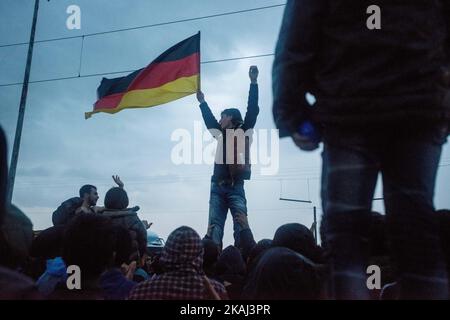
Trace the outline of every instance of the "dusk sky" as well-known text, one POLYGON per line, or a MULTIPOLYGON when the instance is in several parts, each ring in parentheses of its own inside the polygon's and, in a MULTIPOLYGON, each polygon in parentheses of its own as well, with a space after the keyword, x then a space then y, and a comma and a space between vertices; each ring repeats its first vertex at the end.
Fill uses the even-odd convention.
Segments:
MULTIPOLYGON (((132 206, 140 205, 139 217, 154 223, 151 229, 164 238, 179 225, 190 225, 203 236, 207 229, 210 178, 213 168, 211 164, 174 164, 170 154, 177 142, 171 140, 172 133, 182 128, 194 135, 195 123, 202 120, 195 94, 154 108, 124 110, 114 115, 100 113, 85 121, 84 112, 91 110, 102 75, 76 79, 31 83, 29 87, 13 202, 29 216, 37 231, 51 226, 51 215, 61 202, 76 195, 83 184, 97 185, 100 196, 98 205, 103 205, 103 196, 114 184, 110 176, 117 173, 124 182, 132 206)), ((147 65, 161 53, 179 41, 201 31, 201 61, 209 61, 274 53, 284 6, 267 9, 160 26, 85 37, 80 65, 81 37, 35 44, 30 81, 84 75, 139 69, 147 65)), ((284 1, 254 0, 205 1, 195 0, 178 0, 170 1, 148 0, 127 1, 85 0, 41 0, 35 40, 83 35, 87 34, 281 4, 284 1), (81 30, 70 30, 66 27, 67 9, 72 4, 81 8, 81 30)), ((253 166, 252 179, 245 184, 250 224, 256 239, 272 238, 276 229, 284 223, 297 222, 310 226, 313 220, 312 206, 317 205, 319 218, 321 214, 319 193, 321 164, 321 150, 302 152, 288 139, 282 139, 279 146, 279 169, 276 175, 262 175, 259 164, 253 166), (279 201, 279 197, 310 200, 312 204, 279 201)), ((274 129, 272 113, 271 71, 274 56, 201 64, 202 90, 216 118, 224 108, 237 107, 245 114, 249 86, 248 67, 256 64, 259 69, 260 112, 255 129, 274 129)), ((7 134, 10 161, 22 85, 1 86, 5 84, 22 82, 25 69, 27 45, 0 47, 0 124, 7 134)), ((0 5, 0 45, 29 41, 34 0, 1 0, 0 5)), ((438 175, 435 200, 436 208, 450 208, 450 151, 447 143, 444 148, 438 175)), ((224 244, 232 244, 232 223, 229 214, 225 231, 224 244)), ((373 208, 384 213, 384 206, 377 200, 373 208)), ((375 197, 382 197, 382 189, 379 183, 375 197)), ((110 79, 124 74, 104 75, 110 79)))

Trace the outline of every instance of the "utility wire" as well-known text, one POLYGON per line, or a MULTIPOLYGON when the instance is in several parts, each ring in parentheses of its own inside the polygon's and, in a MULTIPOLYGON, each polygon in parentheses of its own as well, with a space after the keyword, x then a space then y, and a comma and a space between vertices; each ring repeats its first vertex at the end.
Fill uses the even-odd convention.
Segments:
MULTIPOLYGON (((86 37, 108 34, 133 30, 148 28, 156 27, 173 24, 193 21, 214 18, 223 16, 239 14, 269 9, 285 6, 287 4, 277 4, 275 5, 265 6, 261 7, 221 13, 184 19, 175 20, 159 23, 138 26, 118 29, 100 32, 88 33, 83 35, 60 37, 47 39, 34 41, 34 43, 40 43, 56 41, 86 37)), ((5 47, 17 46, 22 45, 26 45, 30 42, 19 42, 21 43, 4 44, 0 46, 0 48, 5 47)))
MULTIPOLYGON (((83 75, 63 77, 29 81, 29 83, 38 83, 58 81, 74 79, 82 78, 86 78, 100 76, 118 74, 127 73, 131 73, 137 70, 123 70, 125 71, 120 71, 100 73, 89 74, 83 75)), ((273 56, 274 52, 269 54, 264 54, 248 56, 239 57, 215 60, 204 61, 200 64, 206 64, 224 62, 239 60, 264 57, 273 56)), ((4 87, 18 85, 22 85, 22 82, 15 82, 17 83, 12 83, 0 84, 0 87, 4 87)), ((81 63, 80 68, 81 70, 81 63)))
MULTIPOLYGON (((99 76, 134 72, 136 70, 128 70, 112 72, 100 73, 81 75, 81 68, 83 48, 85 37, 101 35, 126 31, 160 26, 197 20, 213 18, 223 16, 246 13, 254 11, 264 10, 279 7, 285 6, 285 4, 276 4, 278 5, 273 5, 248 9, 228 12, 185 19, 175 20, 166 22, 119 29, 101 32, 91 33, 81 35, 38 40, 34 41, 34 43, 39 43, 57 41, 69 39, 82 38, 79 66, 78 71, 78 76, 71 76, 29 81, 29 83, 37 83, 68 80, 79 78, 85 78, 99 76)), ((206 64, 231 61, 239 60, 272 56, 275 55, 272 53, 265 54, 239 57, 225 59, 213 60, 201 62, 202 64, 206 64)), ((29 44, 29 42, 17 43, 0 45, 0 48, 29 44)), ((0 84, 0 87, 14 86, 24 84, 21 82, 12 83, 0 84)))
MULTIPOLYGON (((189 209, 183 210, 185 209, 176 210, 170 209, 172 210, 165 210, 161 209, 157 210, 148 210, 142 214, 146 215, 157 214, 161 213, 168 214, 193 213, 203 213, 208 211, 208 207, 204 209, 189 209)), ((251 211, 252 213, 263 212, 270 212, 268 213, 277 212, 289 212, 293 211, 294 213, 298 213, 299 211, 310 212, 314 207, 298 207, 296 208, 274 208, 252 209, 251 211)), ((37 212, 29 213, 26 215, 35 215, 44 214, 48 215, 50 212, 39 211, 37 212)), ((316 207, 316 209, 321 209, 321 207, 316 207)))
MULTIPOLYGON (((149 187, 160 184, 187 183, 208 181, 205 177, 178 179, 163 179, 159 180, 137 181, 127 181, 127 186, 149 186, 149 187)), ((38 187, 47 189, 51 189, 65 187, 73 187, 78 182, 59 182, 51 183, 48 181, 44 182, 36 181, 32 181, 22 182, 18 181, 17 188, 23 188, 38 187)), ((282 178, 283 181, 304 181, 308 179, 311 180, 318 180, 319 177, 294 177, 290 178, 282 178)), ((279 181, 280 179, 277 175, 272 178, 255 178, 250 181, 254 182, 266 182, 279 181)), ((97 182, 95 185, 105 187, 111 186, 114 184, 107 182, 97 182)))
POLYGON ((82 61, 83 56, 84 40, 85 37, 83 35, 81 43, 80 55, 79 64, 78 73, 78 77, 82 76, 81 75, 82 61))

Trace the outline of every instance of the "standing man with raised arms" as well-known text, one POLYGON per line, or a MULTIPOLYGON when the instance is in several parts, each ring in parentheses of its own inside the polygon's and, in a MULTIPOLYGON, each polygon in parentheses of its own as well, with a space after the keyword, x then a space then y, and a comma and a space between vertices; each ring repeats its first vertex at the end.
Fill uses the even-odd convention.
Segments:
MULTIPOLYGON (((202 92, 198 90, 197 97, 200 104, 200 109, 206 126, 218 141, 213 175, 211 179, 211 189, 209 205, 209 233, 212 240, 222 247, 223 231, 229 208, 233 217, 238 213, 247 214, 247 208, 244 187, 244 180, 249 180, 251 175, 250 160, 250 148, 252 132, 259 112, 258 99, 258 87, 257 80, 259 72, 257 66, 251 66, 249 70, 250 85, 247 110, 244 120, 236 107, 223 110, 219 122, 215 118, 206 102, 202 92)), ((235 245, 239 247, 239 237, 240 225, 234 221, 234 233, 235 245)))

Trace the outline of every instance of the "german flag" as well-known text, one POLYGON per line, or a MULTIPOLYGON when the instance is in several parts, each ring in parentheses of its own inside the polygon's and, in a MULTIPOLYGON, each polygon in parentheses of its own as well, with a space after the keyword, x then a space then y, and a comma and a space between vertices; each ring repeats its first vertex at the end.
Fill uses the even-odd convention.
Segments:
POLYGON ((146 108, 166 103, 186 96, 196 92, 199 88, 200 84, 200 32, 180 42, 168 49, 146 67, 136 71, 126 76, 112 79, 103 78, 100 85, 97 90, 98 100, 94 105, 94 111, 84 113, 86 119, 90 118, 93 113, 104 112, 112 114, 128 108, 146 108))

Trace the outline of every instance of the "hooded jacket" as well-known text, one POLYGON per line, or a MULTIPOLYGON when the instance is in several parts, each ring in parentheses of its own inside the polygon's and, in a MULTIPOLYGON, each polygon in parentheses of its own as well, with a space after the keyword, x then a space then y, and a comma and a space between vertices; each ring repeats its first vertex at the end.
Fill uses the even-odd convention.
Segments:
POLYGON ((305 257, 287 248, 278 247, 267 250, 261 258, 255 268, 251 273, 243 294, 245 299, 258 300, 294 300, 315 299, 319 298, 321 286, 319 277, 316 270, 315 264, 305 257))
POLYGON ((132 210, 134 209, 115 210, 107 209, 103 211, 102 215, 111 219, 114 224, 123 226, 128 230, 131 236, 132 240, 132 244, 133 252, 130 257, 130 260, 135 260, 139 261, 139 258, 143 256, 146 252, 147 246, 147 232, 145 226, 139 218, 136 211, 132 210))
MULTIPOLYGON (((160 260, 163 269, 163 273, 154 276, 150 279, 138 284, 132 291, 129 298, 131 300, 151 299, 168 300, 196 300, 209 299, 204 282, 203 261, 203 248, 201 240, 198 234, 191 228, 184 226, 175 230, 169 235, 160 260)), ((211 284, 218 294, 223 298, 227 297, 225 289, 221 284, 214 280, 209 280, 211 284)))
POLYGON ((322 248, 316 244, 313 234, 307 227, 301 224, 297 223, 289 223, 281 226, 276 230, 272 243, 273 247, 285 247, 290 249, 306 257, 311 260, 315 263, 323 263, 323 255, 322 248))
POLYGON ((229 297, 233 300, 240 299, 242 290, 245 283, 246 271, 246 266, 240 251, 239 249, 233 246, 229 246, 223 250, 217 261, 215 269, 215 279, 216 279, 223 283, 227 291, 229 297))

